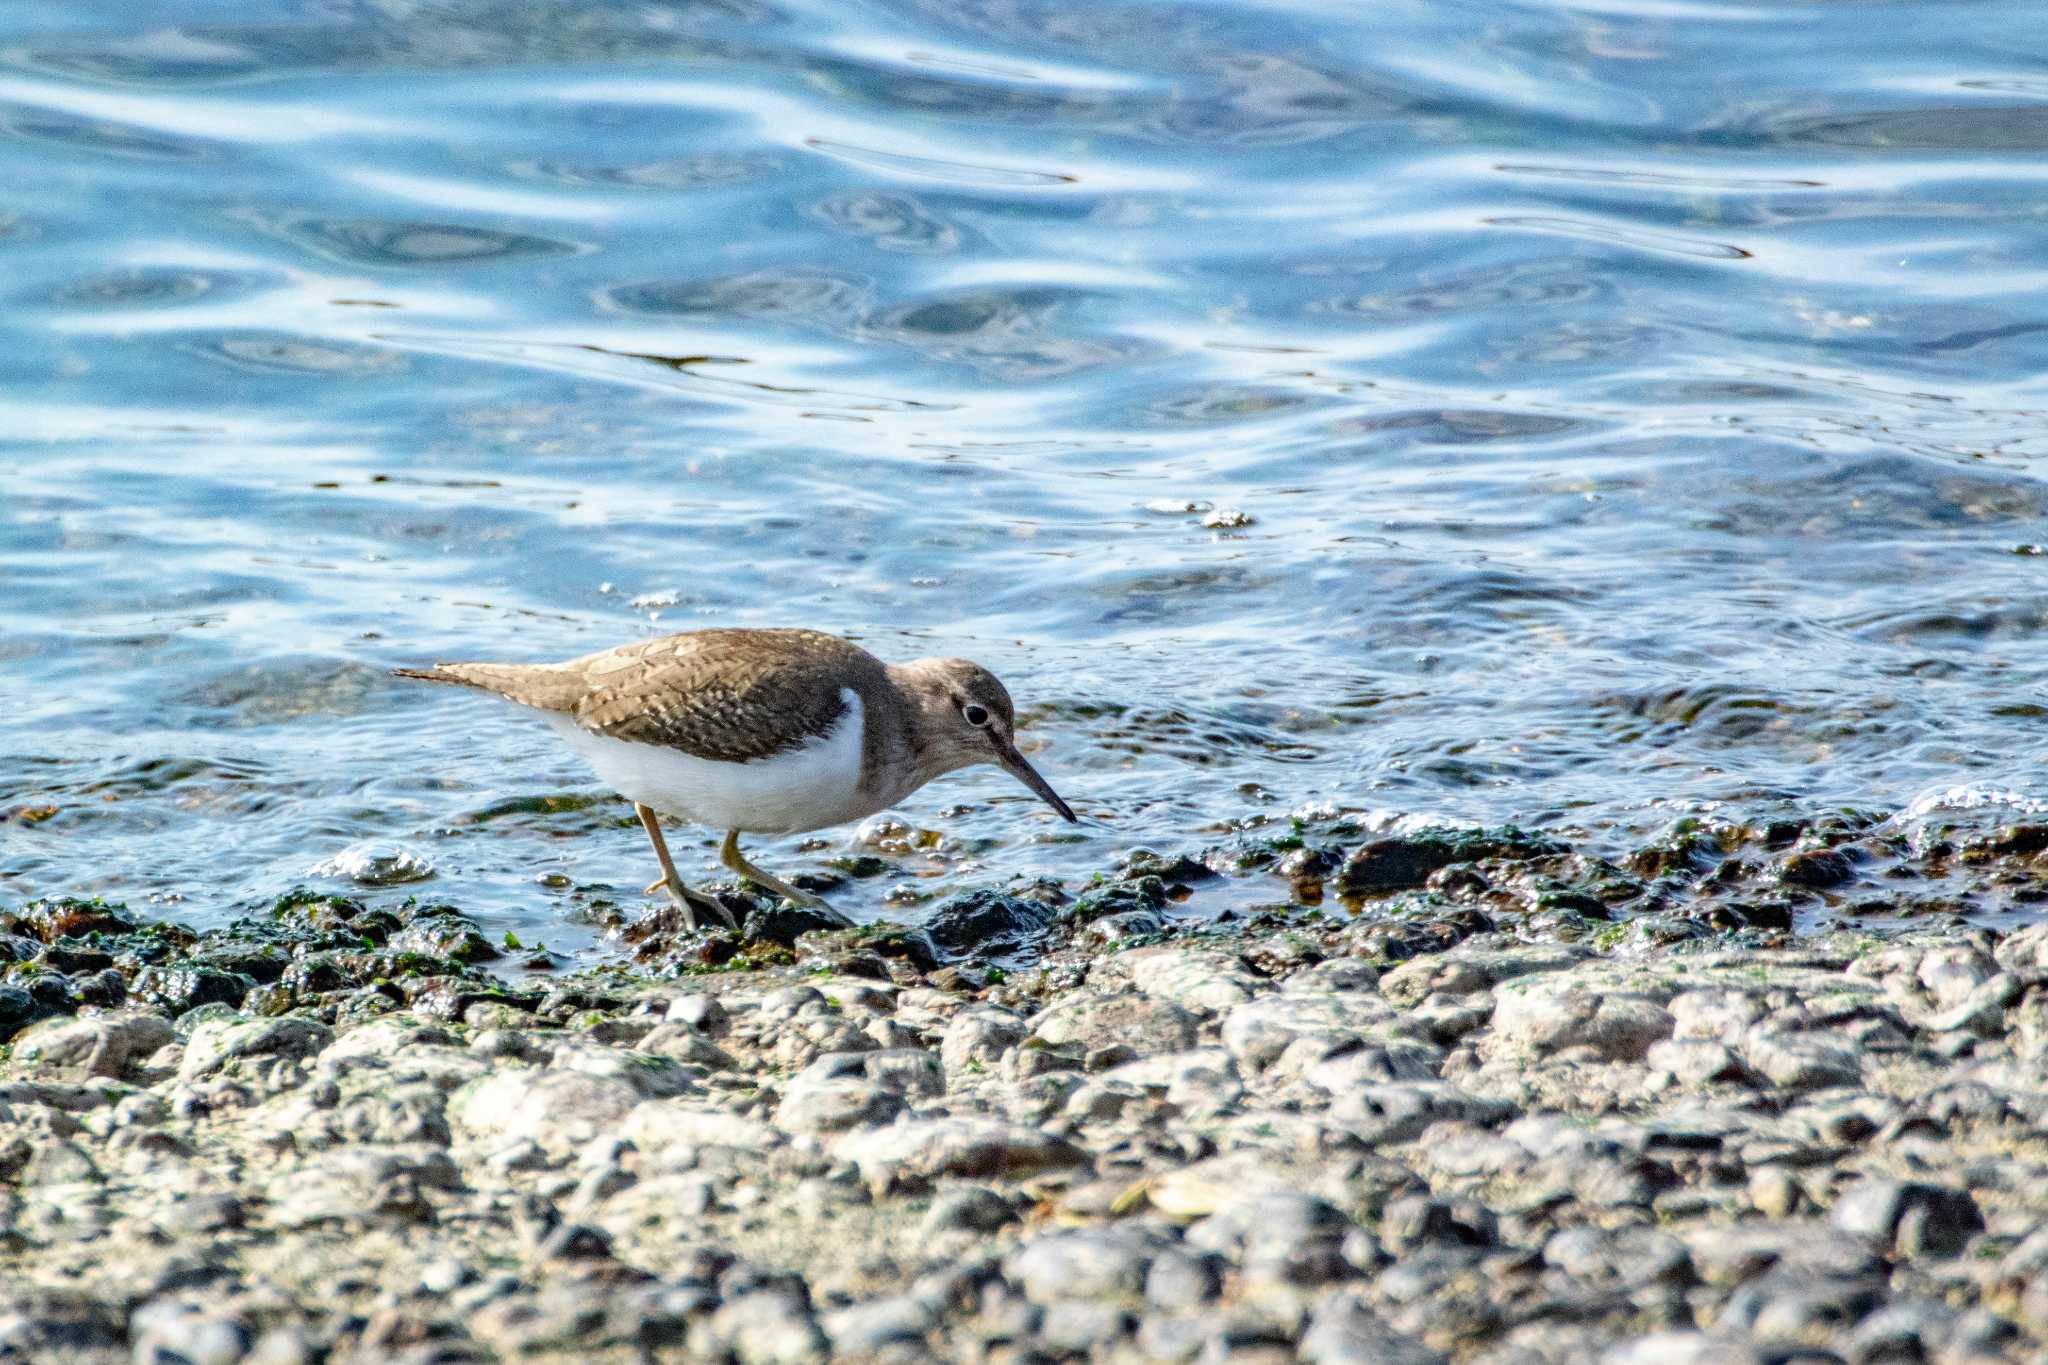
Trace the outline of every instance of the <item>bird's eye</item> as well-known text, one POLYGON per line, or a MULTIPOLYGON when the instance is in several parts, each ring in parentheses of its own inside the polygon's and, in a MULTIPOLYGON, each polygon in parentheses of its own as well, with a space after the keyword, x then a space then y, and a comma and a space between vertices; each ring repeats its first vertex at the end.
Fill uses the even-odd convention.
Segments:
POLYGON ((963 706, 962 713, 964 718, 971 726, 980 727, 987 725, 990 719, 990 714, 987 709, 977 704, 969 704, 963 706))

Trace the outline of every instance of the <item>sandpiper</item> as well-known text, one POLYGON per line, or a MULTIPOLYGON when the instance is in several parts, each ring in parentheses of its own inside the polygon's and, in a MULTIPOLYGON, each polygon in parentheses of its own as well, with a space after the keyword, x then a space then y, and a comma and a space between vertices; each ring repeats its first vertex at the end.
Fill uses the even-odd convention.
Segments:
POLYGON ((799 833, 855 820, 889 807, 935 778, 962 767, 991 762, 1013 775, 1071 823, 1077 816, 1015 747, 1013 700, 997 677, 970 661, 942 657, 888 665, 851 642, 810 630, 729 628, 682 632, 552 664, 444 663, 428 669, 395 669, 396 676, 475 687, 537 710, 608 785, 632 801, 664 874, 645 890, 666 888, 693 929, 700 910, 735 923, 719 900, 686 887, 677 873, 656 817, 665 814, 725 832, 720 857, 726 869, 790 901, 838 915, 823 901, 756 868, 739 852, 739 833, 799 833))

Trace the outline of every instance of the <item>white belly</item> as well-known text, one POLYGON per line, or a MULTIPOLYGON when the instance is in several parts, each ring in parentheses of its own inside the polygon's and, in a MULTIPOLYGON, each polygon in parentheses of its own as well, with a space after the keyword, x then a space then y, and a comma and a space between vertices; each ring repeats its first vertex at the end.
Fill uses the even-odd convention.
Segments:
POLYGON ((862 701, 852 689, 841 689, 846 710, 833 730, 788 753, 741 763, 706 760, 671 748, 614 739, 585 730, 567 715, 543 713, 553 729, 586 759, 602 781, 629 799, 663 813, 715 829, 762 833, 795 833, 829 826, 870 815, 880 806, 863 795, 859 784, 863 743, 862 701))

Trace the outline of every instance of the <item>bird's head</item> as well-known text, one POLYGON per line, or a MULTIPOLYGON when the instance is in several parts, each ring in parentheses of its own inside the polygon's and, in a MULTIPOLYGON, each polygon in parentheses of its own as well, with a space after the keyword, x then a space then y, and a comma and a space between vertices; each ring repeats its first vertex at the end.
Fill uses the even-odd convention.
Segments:
POLYGON ((918 721, 914 738, 920 769, 926 779, 973 764, 990 763, 1002 768, 1054 808, 1067 822, 1077 821, 1075 813, 1016 748, 1014 704, 1005 687, 991 672, 968 660, 941 658, 918 660, 893 670, 917 703, 918 721))

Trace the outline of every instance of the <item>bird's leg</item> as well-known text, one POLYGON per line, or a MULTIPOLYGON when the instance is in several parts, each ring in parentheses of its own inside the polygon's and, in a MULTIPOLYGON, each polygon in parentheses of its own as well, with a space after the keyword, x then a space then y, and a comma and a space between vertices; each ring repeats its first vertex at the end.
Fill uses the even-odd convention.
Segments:
POLYGON ((729 830, 720 849, 721 862, 729 870, 751 882, 798 905, 828 914, 845 926, 853 923, 816 895, 791 886, 757 868, 746 859, 738 847, 738 830, 729 830))
POLYGON ((663 872, 663 878, 646 888, 648 894, 665 887, 681 910, 688 925, 693 930, 698 928, 697 913, 703 911, 715 915, 735 930, 739 927, 730 911, 716 899, 692 890, 683 884, 676 870, 653 811, 644 804, 635 803, 635 810, 653 845, 663 872))

